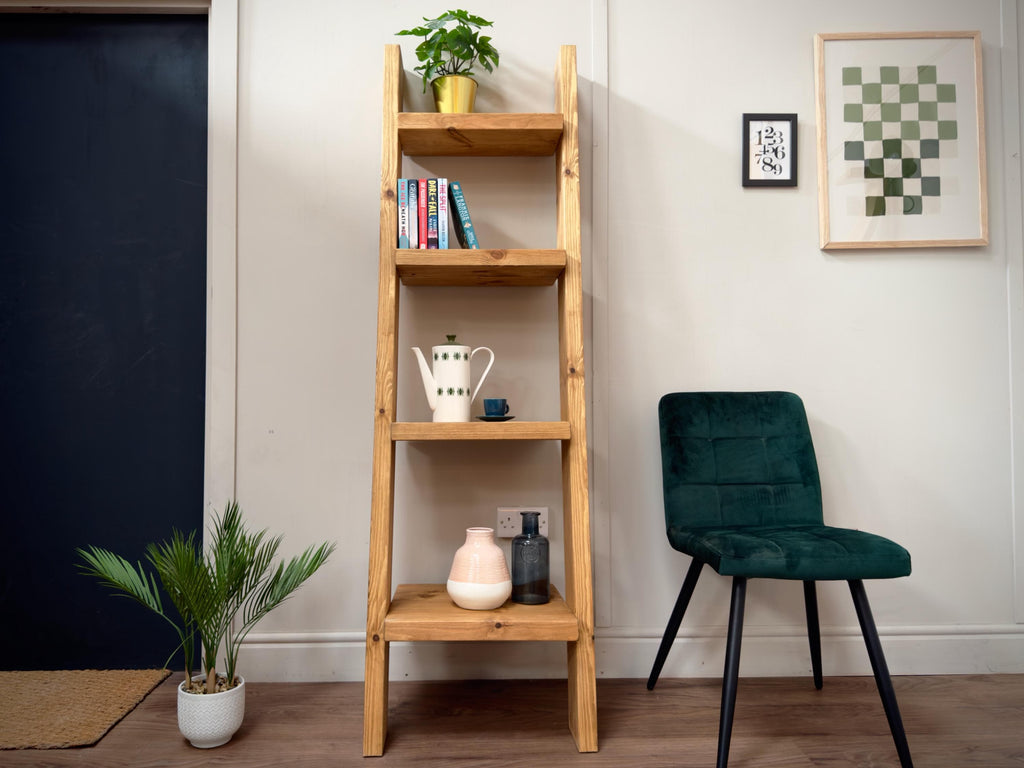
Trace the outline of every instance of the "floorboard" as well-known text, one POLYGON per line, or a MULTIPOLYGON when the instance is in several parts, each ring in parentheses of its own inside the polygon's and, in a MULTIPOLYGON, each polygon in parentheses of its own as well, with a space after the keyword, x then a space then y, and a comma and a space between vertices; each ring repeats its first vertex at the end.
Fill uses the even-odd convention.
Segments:
MULTIPOLYGON (((176 730, 174 679, 169 679, 95 746, 83 749, 0 751, 0 766, 131 768, 185 768, 213 766, 236 768, 320 768, 420 766, 498 767, 622 766, 706 768, 715 764, 720 680, 664 679, 649 693, 642 680, 598 680, 599 752, 579 755, 568 733, 566 681, 394 682, 390 684, 389 735, 384 757, 362 758, 362 683, 248 684, 246 721, 230 744, 208 751, 191 748, 176 730)), ((740 679, 729 768, 876 768, 899 765, 872 678, 826 678, 824 690, 816 692, 809 678, 740 679)), ((894 682, 916 768, 998 768, 1024 765, 1024 675, 895 677, 894 682)))

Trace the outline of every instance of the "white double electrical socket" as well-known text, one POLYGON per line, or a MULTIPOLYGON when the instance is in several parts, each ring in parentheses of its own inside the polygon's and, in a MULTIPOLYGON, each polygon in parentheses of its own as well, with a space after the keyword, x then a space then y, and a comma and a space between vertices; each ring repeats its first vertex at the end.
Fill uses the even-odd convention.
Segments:
POLYGON ((497 524, 495 530, 496 537, 503 538, 513 538, 522 532, 522 521, 521 512, 534 511, 539 512, 539 534, 546 536, 548 532, 548 521, 549 507, 528 506, 530 507, 497 507, 497 524))

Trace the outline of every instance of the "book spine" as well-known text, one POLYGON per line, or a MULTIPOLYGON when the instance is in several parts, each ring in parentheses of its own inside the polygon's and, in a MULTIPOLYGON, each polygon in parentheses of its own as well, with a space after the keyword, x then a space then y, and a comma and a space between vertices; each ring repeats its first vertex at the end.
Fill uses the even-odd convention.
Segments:
POLYGON ((408 185, 406 179, 398 179, 397 185, 398 209, 398 248, 402 249, 406 249, 410 247, 409 233, 409 212, 408 185))
POLYGON ((460 182, 452 181, 449 185, 449 191, 448 195, 451 209, 452 223, 457 239, 463 248, 480 249, 460 182))
POLYGON ((449 246, 448 234, 449 236, 449 222, 447 192, 448 188, 448 180, 445 178, 438 178, 438 245, 439 249, 447 249, 449 246))
POLYGON ((438 249, 438 187, 436 178, 430 178, 426 180, 427 184, 427 247, 430 249, 438 249))
POLYGON ((418 179, 418 215, 419 248, 424 249, 428 248, 427 204, 427 179, 418 179))
POLYGON ((415 249, 419 247, 419 241, 418 234, 419 230, 418 223, 419 219, 418 206, 418 181, 415 179, 407 179, 408 212, 409 248, 415 249))

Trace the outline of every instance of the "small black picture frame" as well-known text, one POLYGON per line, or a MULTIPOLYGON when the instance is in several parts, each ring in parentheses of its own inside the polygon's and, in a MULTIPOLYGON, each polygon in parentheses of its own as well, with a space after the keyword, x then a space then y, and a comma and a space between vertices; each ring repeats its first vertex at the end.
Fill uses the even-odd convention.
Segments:
POLYGON ((742 183, 743 187, 797 187, 798 148, 797 139, 797 113, 743 113, 742 183))

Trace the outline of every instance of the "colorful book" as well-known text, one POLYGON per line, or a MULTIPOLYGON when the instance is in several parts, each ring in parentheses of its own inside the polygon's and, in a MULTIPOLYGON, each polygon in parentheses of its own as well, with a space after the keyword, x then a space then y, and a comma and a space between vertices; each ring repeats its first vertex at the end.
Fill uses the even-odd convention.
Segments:
POLYGON ((410 246, 409 231, 409 210, 408 187, 407 179, 398 179, 397 186, 398 208, 398 248, 407 250, 410 246))
POLYGON ((450 205, 452 224, 456 237, 463 248, 480 249, 460 182, 451 180, 448 187, 448 197, 450 205))
POLYGON ((417 179, 418 188, 417 199, 418 221, 418 248, 423 249, 428 248, 427 198, 427 179, 417 179))
POLYGON ((446 249, 449 247, 448 236, 449 230, 448 201, 447 197, 448 181, 446 178, 438 178, 438 245, 439 249, 446 249))
POLYGON ((427 233, 427 249, 438 249, 438 178, 427 178, 426 183, 427 233))
POLYGON ((409 248, 415 249, 419 247, 418 229, 418 180, 414 179, 406 179, 407 188, 408 208, 409 213, 408 218, 409 244, 409 248))

